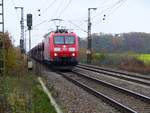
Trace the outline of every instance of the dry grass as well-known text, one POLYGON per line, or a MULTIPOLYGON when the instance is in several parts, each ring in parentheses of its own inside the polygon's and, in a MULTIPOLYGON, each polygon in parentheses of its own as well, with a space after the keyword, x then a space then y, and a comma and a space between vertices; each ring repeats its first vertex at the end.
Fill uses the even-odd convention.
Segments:
POLYGON ((130 59, 127 59, 123 61, 122 62, 120 66, 118 67, 121 69, 129 71, 134 72, 145 74, 149 74, 150 72, 150 66, 149 65, 145 65, 144 62, 141 61, 134 58, 130 59))
POLYGON ((5 93, 5 97, 6 97, 3 103, 0 102, 0 113, 56 113, 55 108, 52 106, 48 97, 43 91, 41 85, 39 84, 37 79, 36 76, 31 73, 29 73, 24 76, 20 77, 21 76, 9 76, 5 77, 5 82, 2 83, 4 84, 0 84, 4 86, 4 88, 2 92, 5 93), (1 104, 3 104, 3 106, 1 106, 1 104), (7 111, 9 110, 10 112, 7 111))

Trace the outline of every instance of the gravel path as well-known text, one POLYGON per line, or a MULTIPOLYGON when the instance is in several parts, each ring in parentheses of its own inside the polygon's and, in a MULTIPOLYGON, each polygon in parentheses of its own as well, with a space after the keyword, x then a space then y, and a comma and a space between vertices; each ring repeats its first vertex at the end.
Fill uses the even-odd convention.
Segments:
POLYGON ((55 96, 55 98, 57 102, 61 107, 63 109, 64 113, 119 113, 119 112, 99 99, 92 95, 91 95, 82 89, 70 82, 65 79, 61 76, 53 72, 49 71, 44 71, 43 76, 45 76, 46 79, 47 77, 47 84, 48 88, 52 90, 52 94, 53 92, 55 96))
POLYGON ((103 74, 99 74, 99 73, 86 70, 86 71, 83 69, 75 68, 75 71, 84 73, 85 74, 89 74, 90 72, 90 76, 103 80, 107 82, 110 82, 111 83, 127 89, 140 93, 147 96, 150 96, 150 87, 142 85, 140 85, 136 83, 131 82, 124 80, 122 80, 118 78, 107 76, 103 74))

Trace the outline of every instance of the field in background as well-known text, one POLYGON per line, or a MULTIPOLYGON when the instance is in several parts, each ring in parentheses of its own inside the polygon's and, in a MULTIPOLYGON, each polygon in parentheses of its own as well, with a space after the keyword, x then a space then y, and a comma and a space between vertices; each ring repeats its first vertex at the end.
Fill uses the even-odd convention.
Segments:
POLYGON ((150 54, 140 54, 137 56, 137 60, 138 59, 142 61, 147 65, 150 65, 150 54))
POLYGON ((131 59, 135 59, 140 61, 147 65, 150 65, 150 54, 140 54, 132 53, 128 52, 130 53, 122 53, 124 54, 118 53, 113 53, 115 54, 111 53, 97 53, 93 54, 93 62, 96 61, 96 62, 98 61, 105 62, 109 62, 107 61, 112 62, 112 64, 116 64, 117 62, 117 64, 121 62, 122 61, 131 59))
MULTIPOLYGON (((149 74, 150 72, 150 54, 138 54, 133 52, 119 53, 111 53, 103 52, 101 53, 93 53, 92 56, 92 63, 93 65, 97 65, 107 67, 119 69, 125 70, 133 72, 137 72, 145 74, 149 74)), ((86 50, 82 49, 80 51, 79 57, 79 61, 83 63, 87 63, 86 60, 86 50)))

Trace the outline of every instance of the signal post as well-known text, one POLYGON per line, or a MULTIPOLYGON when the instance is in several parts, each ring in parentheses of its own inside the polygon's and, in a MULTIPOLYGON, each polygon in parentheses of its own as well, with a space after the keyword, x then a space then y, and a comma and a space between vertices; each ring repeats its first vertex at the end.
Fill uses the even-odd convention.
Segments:
MULTIPOLYGON (((31 49, 31 36, 32 22, 32 14, 27 14, 27 25, 29 32, 29 52, 31 49)), ((28 61, 28 69, 31 70, 32 70, 33 66, 33 64, 31 58, 29 56, 28 61)))

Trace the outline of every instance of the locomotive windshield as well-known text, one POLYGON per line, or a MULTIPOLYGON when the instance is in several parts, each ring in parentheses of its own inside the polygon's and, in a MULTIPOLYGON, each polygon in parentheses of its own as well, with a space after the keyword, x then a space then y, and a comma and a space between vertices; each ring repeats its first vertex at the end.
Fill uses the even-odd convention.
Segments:
POLYGON ((57 44, 64 44, 64 36, 55 36, 54 39, 54 43, 57 44))
POLYGON ((54 43, 57 44, 74 44, 75 42, 75 37, 73 36, 55 36, 54 39, 54 43))
POLYGON ((75 38, 72 36, 66 36, 65 39, 65 44, 74 44, 75 42, 75 38))

